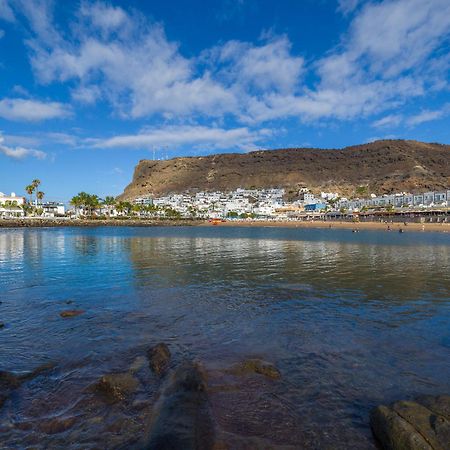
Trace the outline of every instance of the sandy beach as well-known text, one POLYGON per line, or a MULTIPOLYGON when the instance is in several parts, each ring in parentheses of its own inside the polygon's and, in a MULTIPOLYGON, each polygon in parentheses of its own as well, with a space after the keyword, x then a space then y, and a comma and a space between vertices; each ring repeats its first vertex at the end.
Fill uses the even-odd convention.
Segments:
POLYGON ((269 227, 309 228, 324 228, 329 229, 338 228, 356 230, 374 230, 399 231, 400 229, 404 232, 411 231, 440 232, 450 232, 450 223, 408 223, 405 225, 402 223, 365 222, 324 221, 243 221, 229 221, 221 223, 215 226, 226 226, 269 227))

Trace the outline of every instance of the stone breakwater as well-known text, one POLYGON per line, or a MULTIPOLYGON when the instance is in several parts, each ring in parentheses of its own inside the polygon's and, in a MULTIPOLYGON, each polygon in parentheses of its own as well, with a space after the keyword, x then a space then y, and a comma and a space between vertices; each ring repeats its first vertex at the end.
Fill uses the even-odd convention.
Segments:
POLYGON ((203 224, 204 220, 176 219, 177 220, 157 219, 79 219, 75 220, 67 219, 37 219, 0 219, 0 228, 28 228, 61 227, 97 227, 110 226, 114 227, 118 226, 137 227, 164 226, 189 226, 203 224))

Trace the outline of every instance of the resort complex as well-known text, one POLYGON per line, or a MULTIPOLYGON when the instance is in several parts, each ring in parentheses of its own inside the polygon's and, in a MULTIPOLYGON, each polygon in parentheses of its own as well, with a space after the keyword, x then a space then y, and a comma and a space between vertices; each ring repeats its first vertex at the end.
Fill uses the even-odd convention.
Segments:
MULTIPOLYGON (((254 189, 239 188, 229 192, 212 191, 214 192, 174 193, 159 197, 148 196, 138 197, 131 201, 120 201, 111 196, 103 198, 83 192, 72 198, 67 208, 64 203, 29 199, 12 193, 8 196, 0 192, 0 218, 40 217, 45 218, 74 218, 99 216, 112 217, 132 217, 176 219, 273 220, 289 220, 358 218, 391 215, 419 218, 436 216, 443 221, 448 221, 450 206, 450 190, 434 191, 419 193, 405 193, 387 194, 379 196, 374 194, 349 199, 336 192, 328 192, 312 193, 306 186, 288 194, 284 188, 254 189)), ((368 190, 364 187, 357 188, 363 194, 368 190)))

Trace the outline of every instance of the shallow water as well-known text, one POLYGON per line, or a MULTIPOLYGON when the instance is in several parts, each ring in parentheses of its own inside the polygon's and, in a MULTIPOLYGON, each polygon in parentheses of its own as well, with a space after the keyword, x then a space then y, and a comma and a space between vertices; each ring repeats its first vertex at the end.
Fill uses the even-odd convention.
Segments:
POLYGON ((16 390, 0 411, 0 448, 131 448, 145 432, 161 382, 149 370, 144 357, 147 347, 161 341, 168 343, 174 356, 174 366, 186 357, 199 360, 208 372, 214 418, 223 435, 258 439, 253 448, 289 445, 293 448, 376 449, 367 418, 372 406, 422 394, 450 393, 450 238, 449 234, 371 231, 265 228, 179 227, 175 228, 82 228, 0 230, 0 321, 6 325, 0 332, 0 369, 23 373, 51 360, 57 368, 26 383, 16 390), (124 402, 111 405, 96 397, 89 387, 104 373, 129 370, 132 365, 140 382, 137 392, 124 402), (259 357, 275 364, 283 375, 277 382, 258 375, 235 378, 226 370, 246 357, 259 357), (65 309, 83 309, 85 314, 64 320, 58 314, 65 309))

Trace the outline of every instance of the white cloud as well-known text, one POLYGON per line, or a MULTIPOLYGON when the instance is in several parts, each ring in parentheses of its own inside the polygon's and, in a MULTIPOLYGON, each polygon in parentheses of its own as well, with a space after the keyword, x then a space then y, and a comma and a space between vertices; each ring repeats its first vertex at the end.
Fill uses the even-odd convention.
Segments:
POLYGON ((399 125, 403 122, 404 119, 402 115, 398 114, 391 114, 377 120, 372 124, 373 126, 378 128, 391 127, 395 127, 399 125))
POLYGON ((338 0, 338 11, 342 12, 345 15, 347 15, 354 11, 362 2, 362 0, 338 0))
POLYGON ((129 118, 139 118, 159 115, 167 119, 194 120, 199 117, 211 119, 231 116, 246 125, 290 117, 297 117, 304 121, 347 120, 383 114, 391 116, 410 101, 431 91, 438 92, 449 88, 448 71, 450 56, 445 47, 450 35, 450 2, 446 0, 390 0, 366 2, 359 0, 340 0, 338 9, 345 14, 352 13, 348 31, 342 37, 340 44, 320 59, 308 65, 304 58, 293 53, 292 45, 287 36, 270 36, 256 44, 232 40, 188 58, 181 53, 179 44, 168 39, 162 26, 135 12, 101 2, 82 2, 76 20, 64 36, 54 24, 50 3, 45 0, 16 0, 21 12, 28 20, 32 38, 27 41, 31 54, 31 62, 34 72, 41 83, 70 83, 72 99, 88 105, 101 100, 109 103, 117 115, 129 118))
POLYGON ((31 100, 18 98, 8 98, 0 100, 0 117, 8 120, 19 121, 40 121, 49 119, 69 117, 70 113, 70 108, 66 105, 56 102, 43 102, 35 100, 31 100))
POLYGON ((167 126, 162 128, 150 128, 142 130, 140 133, 132 135, 121 135, 105 139, 91 139, 87 141, 88 145, 100 148, 129 148, 150 149, 154 147, 169 146, 177 147, 182 145, 205 146, 209 148, 222 149, 228 149, 237 148, 243 150, 256 149, 256 143, 271 135, 271 131, 266 129, 261 129, 257 131, 253 131, 245 127, 232 129, 228 129, 200 126, 167 126))
POLYGON ((0 0, 0 19, 10 22, 14 22, 15 21, 15 17, 12 9, 8 1, 9 0, 0 0))
POLYGON ((414 126, 419 125, 423 123, 436 120, 444 116, 448 112, 448 107, 441 110, 424 110, 417 114, 409 117, 405 122, 410 126, 414 126))
POLYGON ((433 110, 425 109, 418 113, 410 116, 406 116, 402 114, 391 114, 381 118, 371 124, 375 127, 380 128, 396 127, 400 125, 406 125, 412 127, 428 122, 432 121, 437 120, 447 115, 450 111, 450 104, 446 104, 439 110, 433 110))
POLYGON ((225 77, 225 81, 230 84, 265 91, 272 91, 287 93, 296 89, 300 81, 300 77, 304 70, 304 58, 291 56, 291 44, 287 36, 277 36, 258 46, 246 42, 236 41, 230 41, 206 53, 207 57, 212 57, 215 64, 226 66, 218 71, 220 77, 225 77))
POLYGON ((46 159, 46 153, 36 149, 21 147, 20 146, 14 147, 6 146, 4 143, 5 139, 0 133, 0 153, 8 157, 16 159, 23 159, 27 157, 34 157, 38 159, 46 159))

